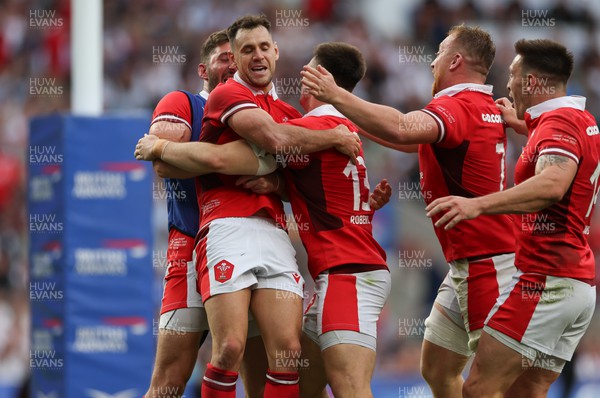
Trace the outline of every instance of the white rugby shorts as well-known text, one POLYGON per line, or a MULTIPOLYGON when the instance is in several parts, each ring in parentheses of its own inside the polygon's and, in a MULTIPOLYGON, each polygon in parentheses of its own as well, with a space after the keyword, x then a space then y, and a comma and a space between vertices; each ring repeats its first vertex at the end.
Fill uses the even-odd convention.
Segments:
POLYGON ((228 218, 216 219, 201 231, 200 239, 196 246, 196 264, 198 271, 201 295, 204 302, 214 295, 239 291, 247 288, 256 289, 264 288, 289 291, 303 298, 304 281, 299 272, 295 257, 295 251, 286 231, 280 228, 272 219, 260 217, 249 217, 247 218, 228 218))
POLYGON ((375 270, 366 272, 350 273, 330 273, 326 271, 318 275, 315 284, 315 292, 305 312, 303 323, 303 331, 324 350, 329 347, 336 344, 357 344, 376 351, 377 322, 382 309, 389 295, 391 287, 391 278, 388 270, 375 270))

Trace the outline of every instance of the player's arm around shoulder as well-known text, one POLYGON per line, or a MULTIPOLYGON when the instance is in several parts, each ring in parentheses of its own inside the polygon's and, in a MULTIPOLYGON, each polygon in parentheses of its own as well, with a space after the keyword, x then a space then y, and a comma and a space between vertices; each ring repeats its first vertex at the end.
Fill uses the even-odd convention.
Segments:
MULTIPOLYGON (((383 145, 390 147, 436 142, 438 136, 437 124, 432 117, 419 111, 403 113, 389 106, 372 103, 362 99, 337 85, 332 75, 326 69, 319 65, 316 69, 306 65, 301 73, 303 77, 302 81, 312 95, 324 102, 331 104, 365 132, 367 137, 383 145)), ((414 151, 414 147, 397 148, 396 149, 414 151)))
MULTIPOLYGON (((149 133, 152 135, 171 142, 185 142, 183 140, 187 134, 185 128, 189 131, 188 140, 191 135, 191 130, 184 125, 185 129, 182 128, 182 124, 162 121, 153 124, 150 129, 149 133)), ((178 178, 182 179, 195 177, 197 175, 192 172, 187 171, 166 162, 159 158, 152 161, 154 170, 157 175, 162 178, 178 178)))
POLYGON ((305 154, 333 148, 348 156, 354 161, 360 150, 360 141, 357 134, 350 131, 347 127, 340 124, 336 128, 316 131, 285 123, 277 124, 267 112, 258 108, 243 109, 227 118, 227 124, 238 134, 244 138, 271 153, 276 153, 283 148, 298 148, 300 153, 305 154))
POLYGON ((262 175, 270 173, 276 168, 276 162, 273 156, 259 153, 244 140, 237 140, 223 145, 219 145, 203 142, 174 142, 163 139, 159 139, 154 135, 146 135, 138 141, 134 154, 137 160, 152 160, 159 168, 159 176, 166 176, 172 178, 187 178, 212 173, 217 173, 235 175, 262 175), (162 174, 162 164, 177 171, 175 174, 170 171, 162 174))

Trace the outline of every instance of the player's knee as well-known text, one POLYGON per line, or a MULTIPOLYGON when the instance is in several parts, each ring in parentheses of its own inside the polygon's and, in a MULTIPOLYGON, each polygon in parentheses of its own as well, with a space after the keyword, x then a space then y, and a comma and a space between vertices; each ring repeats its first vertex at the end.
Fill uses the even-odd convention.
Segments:
POLYGON ((238 368, 241 362, 243 355, 245 342, 235 337, 229 337, 231 338, 224 339, 221 344, 216 347, 216 358, 214 358, 212 362, 214 366, 223 369, 231 369, 238 368))
POLYGON ((285 358, 300 358, 302 349, 300 341, 297 336, 285 336, 278 341, 277 347, 275 353, 271 353, 275 358, 283 356, 285 358))
POLYGON ((335 396, 345 397, 364 396, 365 392, 370 391, 370 381, 364 375, 356 374, 355 372, 341 371, 337 371, 333 372, 328 372, 327 376, 330 384, 335 396))

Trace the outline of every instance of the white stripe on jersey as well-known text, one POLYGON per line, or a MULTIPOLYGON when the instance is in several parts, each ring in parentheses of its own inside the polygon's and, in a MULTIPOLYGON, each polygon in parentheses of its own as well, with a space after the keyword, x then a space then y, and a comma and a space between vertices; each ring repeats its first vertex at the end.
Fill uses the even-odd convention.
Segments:
POLYGON ((184 119, 175 115, 164 114, 158 116, 152 120, 151 125, 158 121, 169 121, 176 120, 183 123, 191 130, 192 130, 192 128, 190 124, 184 119))
POLYGON ((248 102, 250 103, 245 103, 237 105, 232 108, 228 111, 222 114, 220 121, 224 124, 226 124, 226 121, 228 117, 238 110, 244 108, 254 108, 254 107, 258 108, 257 104, 248 102))
POLYGON ((437 115, 430 111, 426 109, 422 109, 420 110, 428 114, 434 118, 438 124, 440 129, 440 137, 436 143, 438 143, 442 142, 445 137, 446 132, 445 131, 445 126, 443 122, 437 115))
POLYGON ((539 156, 543 156, 549 152, 554 153, 559 153, 567 156, 571 158, 578 164, 579 164, 579 159, 576 155, 571 152, 567 151, 563 149, 555 148, 546 148, 541 151, 540 150, 539 156))

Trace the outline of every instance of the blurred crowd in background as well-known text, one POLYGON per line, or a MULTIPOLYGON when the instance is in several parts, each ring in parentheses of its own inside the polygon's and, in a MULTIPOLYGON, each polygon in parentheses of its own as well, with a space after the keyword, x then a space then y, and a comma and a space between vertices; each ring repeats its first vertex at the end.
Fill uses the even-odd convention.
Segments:
MULTIPOLYGON (((593 0, 568 1, 450 0, 200 0, 106 0, 104 6, 104 103, 106 112, 150 111, 164 94, 175 89, 199 91, 202 84, 196 73, 201 44, 210 32, 225 28, 240 15, 264 12, 273 22, 273 36, 281 51, 274 80, 280 97, 299 108, 300 68, 310 60, 313 46, 324 41, 345 41, 358 46, 367 59, 368 73, 354 92, 365 99, 408 111, 423 107, 431 98, 432 76, 429 65, 450 26, 464 22, 481 26, 490 32, 497 45, 496 60, 487 81, 495 86, 495 97, 507 96, 508 67, 514 55, 513 44, 519 38, 548 37, 562 42, 574 53, 576 65, 568 93, 586 96, 588 111, 600 116, 600 3, 593 0)), ((28 158, 28 122, 35 115, 70 111, 70 0, 1 0, 0 27, 0 385, 20 382, 28 372, 28 287, 26 177, 28 158)), ((394 278, 393 290, 381 320, 377 377, 417 375, 423 326, 437 289, 447 270, 418 190, 419 173, 416 155, 392 151, 365 140, 366 156, 371 186, 386 177, 395 191, 391 201, 376 217, 375 234, 388 253, 388 262, 394 278)), ((600 379, 600 316, 596 316, 580 347, 575 373, 580 380, 600 379)), ((512 170, 525 139, 510 132, 507 175, 512 185, 512 170)), ((167 232, 164 203, 157 201, 157 245, 165 245, 167 232)), ((600 214, 597 210, 589 240, 600 261, 600 214)), ((299 245, 299 262, 306 261, 299 245)))

